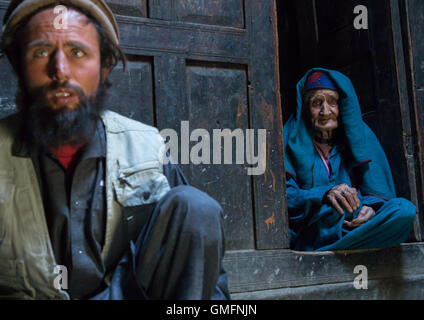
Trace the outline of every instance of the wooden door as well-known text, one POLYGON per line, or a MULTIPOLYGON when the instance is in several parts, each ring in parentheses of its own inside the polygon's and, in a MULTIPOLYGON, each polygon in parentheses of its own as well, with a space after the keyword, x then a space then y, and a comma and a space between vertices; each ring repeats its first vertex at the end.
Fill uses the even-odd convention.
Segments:
MULTIPOLYGON (((190 132, 196 129, 206 129, 212 138, 213 129, 241 129, 245 136, 247 129, 255 129, 255 141, 257 141, 257 129, 266 129, 266 171, 260 175, 247 175, 248 163, 237 164, 233 153, 233 164, 180 164, 191 184, 208 193, 220 203, 224 210, 226 242, 226 250, 288 248, 287 224, 285 206, 281 109, 279 99, 276 20, 275 4, 273 0, 229 0, 223 1, 201 0, 108 0, 109 4, 117 16, 121 38, 121 45, 129 60, 127 69, 124 73, 120 64, 110 76, 112 87, 107 101, 111 109, 145 123, 157 126, 159 130, 167 128, 174 129, 182 142, 181 121, 189 121, 190 132)), ((0 117, 14 112, 14 94, 17 82, 11 75, 7 62, 2 58, 0 66, 0 117)), ((8 2, 0 0, 0 16, 4 15, 8 2)), ((180 152, 179 163, 188 157, 188 153, 180 152)), ((190 142, 190 148, 197 143, 190 142)))

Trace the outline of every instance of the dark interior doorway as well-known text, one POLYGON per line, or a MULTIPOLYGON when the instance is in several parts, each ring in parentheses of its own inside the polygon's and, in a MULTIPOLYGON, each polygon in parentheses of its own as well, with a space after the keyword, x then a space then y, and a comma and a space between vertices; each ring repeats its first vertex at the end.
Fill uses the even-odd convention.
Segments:
POLYGON ((283 0, 277 1, 279 22, 279 41, 281 90, 284 122, 295 107, 295 85, 307 70, 313 67, 322 67, 339 70, 349 76, 352 80, 358 93, 364 118, 374 130, 379 130, 372 115, 376 112, 375 62, 375 51, 373 47, 372 30, 356 30, 353 25, 355 6, 368 2, 353 0, 342 1, 328 0, 302 0, 298 1, 283 0))

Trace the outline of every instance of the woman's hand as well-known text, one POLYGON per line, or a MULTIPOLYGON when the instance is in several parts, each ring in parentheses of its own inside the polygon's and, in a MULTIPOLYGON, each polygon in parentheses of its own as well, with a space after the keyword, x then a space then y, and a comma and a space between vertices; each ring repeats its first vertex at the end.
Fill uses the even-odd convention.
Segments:
POLYGON ((344 214, 344 209, 343 211, 342 206, 349 212, 351 213, 356 210, 360 207, 360 201, 358 197, 357 190, 354 188, 352 188, 345 184, 341 184, 334 187, 327 193, 326 198, 327 202, 333 206, 336 210, 338 212, 342 215, 344 214))
POLYGON ((370 207, 364 205, 358 214, 357 218, 353 220, 350 222, 345 220, 343 223, 343 225, 353 228, 357 227, 361 225, 369 220, 375 215, 375 211, 370 207))

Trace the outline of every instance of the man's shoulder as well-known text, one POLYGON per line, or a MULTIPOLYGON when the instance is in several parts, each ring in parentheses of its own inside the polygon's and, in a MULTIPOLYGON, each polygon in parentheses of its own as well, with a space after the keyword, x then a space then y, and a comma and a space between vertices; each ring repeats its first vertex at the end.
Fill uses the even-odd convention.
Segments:
POLYGON ((16 114, 11 115, 4 118, 0 119, 0 141, 2 142, 9 138, 9 139, 13 138, 14 135, 20 124, 20 115, 16 113, 16 114))
POLYGON ((102 119, 108 132, 116 133, 120 132, 129 131, 141 131, 154 133, 158 133, 158 129, 154 127, 124 116, 113 111, 107 110, 102 113, 102 119))

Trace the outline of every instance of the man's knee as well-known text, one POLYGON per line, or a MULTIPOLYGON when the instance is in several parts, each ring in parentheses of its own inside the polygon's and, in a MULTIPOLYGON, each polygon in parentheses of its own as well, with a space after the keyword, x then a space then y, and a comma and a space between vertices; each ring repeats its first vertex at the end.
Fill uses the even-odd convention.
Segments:
POLYGON ((205 193, 191 186, 179 186, 174 188, 173 188, 165 195, 163 200, 169 203, 176 210, 173 210, 173 214, 183 215, 184 221, 184 232, 191 232, 200 233, 205 236, 209 236, 221 232, 222 224, 222 208, 215 200, 205 193))

